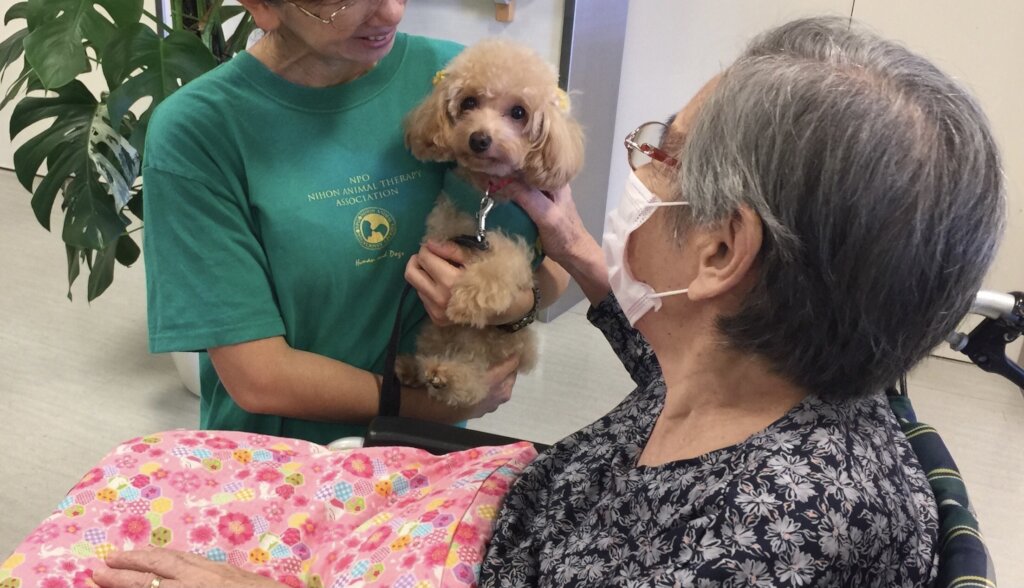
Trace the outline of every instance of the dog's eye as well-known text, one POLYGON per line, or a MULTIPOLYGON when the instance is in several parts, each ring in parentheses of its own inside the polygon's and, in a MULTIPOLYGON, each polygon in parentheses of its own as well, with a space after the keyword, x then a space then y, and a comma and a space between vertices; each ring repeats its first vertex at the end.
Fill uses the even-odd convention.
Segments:
POLYGON ((478 105, 477 99, 471 96, 463 99, 460 105, 460 111, 465 111, 475 109, 478 105))
POLYGON ((512 108, 510 112, 510 116, 515 120, 522 120, 526 118, 527 114, 526 110, 521 106, 517 105, 512 108))

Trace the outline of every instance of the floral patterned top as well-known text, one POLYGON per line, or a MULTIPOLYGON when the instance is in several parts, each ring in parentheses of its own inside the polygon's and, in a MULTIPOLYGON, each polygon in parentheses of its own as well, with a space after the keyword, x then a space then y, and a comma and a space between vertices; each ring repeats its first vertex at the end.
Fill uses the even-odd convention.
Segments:
POLYGON ((618 407, 596 422, 553 446, 526 469, 506 498, 482 570, 480 586, 695 586, 699 587, 848 586, 929 586, 937 573, 937 507, 923 471, 881 393, 850 401, 836 401, 810 396, 769 427, 737 445, 657 467, 635 466, 663 405, 666 388, 655 356, 641 335, 630 327, 612 296, 590 311, 589 320, 603 331, 638 386, 618 407))

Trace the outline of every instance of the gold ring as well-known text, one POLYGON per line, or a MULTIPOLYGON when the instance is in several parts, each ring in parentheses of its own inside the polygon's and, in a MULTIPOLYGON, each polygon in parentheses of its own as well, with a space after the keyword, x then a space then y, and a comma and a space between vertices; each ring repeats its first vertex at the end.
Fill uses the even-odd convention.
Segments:
POLYGON ((160 588, 163 578, 159 577, 160 576, 155 576, 151 581, 149 585, 149 588, 160 588))

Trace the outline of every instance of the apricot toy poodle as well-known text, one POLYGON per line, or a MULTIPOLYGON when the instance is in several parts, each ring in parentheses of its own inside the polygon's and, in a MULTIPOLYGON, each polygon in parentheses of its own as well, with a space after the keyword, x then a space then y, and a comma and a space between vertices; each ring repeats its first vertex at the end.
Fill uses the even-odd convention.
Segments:
MULTIPOLYGON (((425 161, 456 162, 455 172, 483 192, 511 178, 541 190, 553 190, 569 182, 580 170, 583 160, 583 135, 579 124, 570 116, 568 96, 559 88, 556 70, 530 48, 502 39, 489 39, 465 49, 437 74, 433 91, 405 120, 405 140, 415 158, 425 161)), ((498 328, 488 323, 509 310, 521 291, 533 289, 533 248, 523 238, 492 227, 486 234, 486 250, 465 246, 469 257, 460 280, 453 286, 446 313, 453 326, 426 325, 418 338, 416 356, 399 356, 395 372, 404 385, 425 386, 432 397, 456 407, 477 404, 487 393, 486 374, 491 365, 518 355, 520 371, 529 371, 537 361, 536 339, 530 329, 498 328)), ((447 194, 441 193, 427 220, 426 240, 443 241, 477 233, 478 221, 473 215, 460 211, 447 194)), ((501 190, 489 196, 502 203, 501 190)))

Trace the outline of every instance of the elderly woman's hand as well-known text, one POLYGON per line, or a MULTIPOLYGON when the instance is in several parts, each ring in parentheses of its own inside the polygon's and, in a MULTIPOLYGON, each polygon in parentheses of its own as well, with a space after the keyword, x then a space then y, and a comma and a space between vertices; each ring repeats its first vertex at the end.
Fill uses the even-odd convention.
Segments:
POLYGON ((108 567, 94 570, 93 581, 102 588, 148 588, 155 585, 164 588, 283 588, 284 585, 263 576, 247 572, 228 564, 213 562, 197 555, 166 549, 114 552, 105 559, 108 567))
POLYGON ((586 248, 596 246, 596 243, 584 226, 574 203, 571 190, 568 185, 548 193, 536 190, 516 182, 505 188, 506 194, 528 214, 537 226, 541 239, 545 254, 561 265, 566 266, 586 248))
POLYGON ((505 188, 505 193, 528 214, 537 226, 545 255, 566 269, 579 285, 590 301, 595 305, 605 298, 610 291, 606 265, 601 247, 585 228, 574 203, 571 190, 568 185, 551 192, 542 192, 515 182, 505 188))

